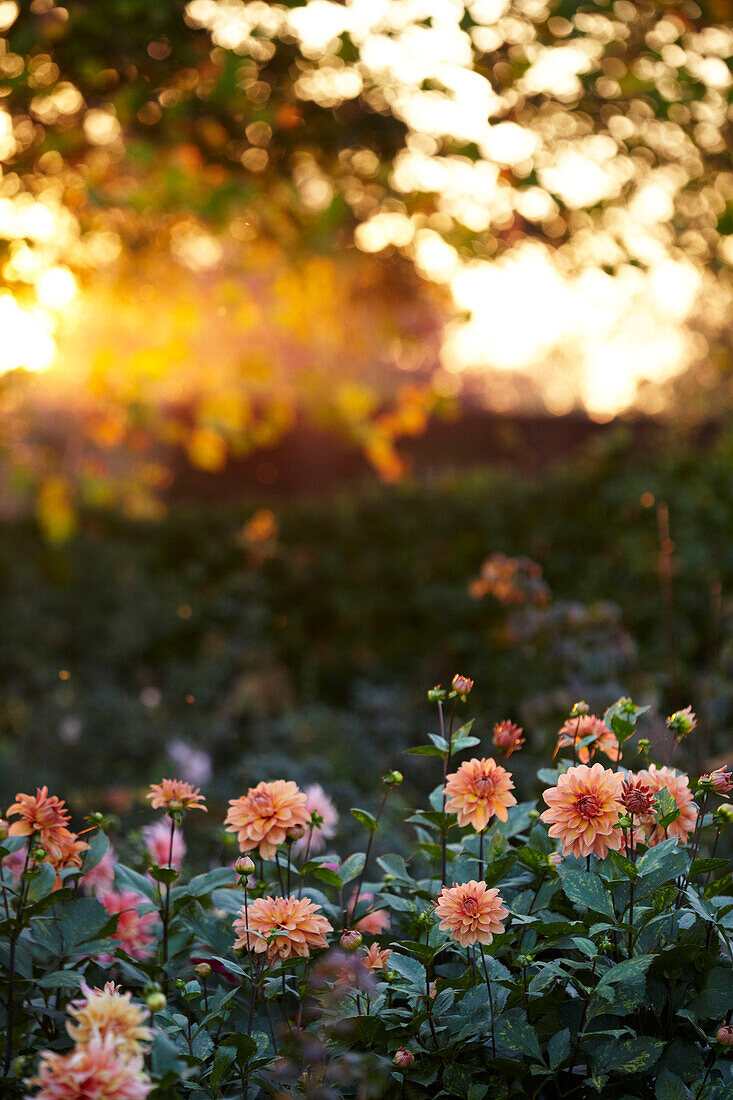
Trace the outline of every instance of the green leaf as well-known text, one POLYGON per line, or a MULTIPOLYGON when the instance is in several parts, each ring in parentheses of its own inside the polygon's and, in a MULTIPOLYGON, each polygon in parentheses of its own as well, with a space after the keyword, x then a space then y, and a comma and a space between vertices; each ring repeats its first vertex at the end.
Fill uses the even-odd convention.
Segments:
POLYGON ((442 753, 448 754, 449 744, 447 740, 439 735, 433 734, 428 734, 429 739, 436 748, 442 753))
POLYGON ((454 738, 452 745, 452 749, 453 753, 457 753, 480 744, 480 739, 471 735, 470 737, 462 737, 454 738))
POLYGON ((655 1089, 655 1100, 685 1100, 688 1094, 684 1084, 676 1075, 665 1068, 657 1079, 655 1089))
POLYGON ((730 1008, 733 1001, 733 970, 729 967, 715 967, 707 976, 702 992, 692 1003, 690 1007, 695 1016, 705 1018, 723 1018, 730 1008))
POLYGON ((72 970, 62 970, 41 977, 35 980, 35 984, 42 988, 49 988, 78 990, 84 977, 83 972, 72 970))
POLYGON ((465 1067, 454 1064, 448 1066, 444 1075, 444 1087, 450 1096, 458 1097, 467 1100, 471 1088, 472 1078, 471 1072, 465 1067))
POLYGON ((665 1046, 664 1040, 644 1036, 640 1037, 635 1036, 604 1044, 596 1061, 596 1069, 598 1073, 612 1072, 625 1075, 639 1074, 647 1070, 657 1061, 665 1046))
POLYGON ((497 1021, 495 1027, 496 1043, 499 1048, 510 1056, 529 1056, 542 1063, 541 1051, 535 1031, 529 1024, 522 1020, 516 1020, 505 1015, 497 1021))
POLYGON ((633 882, 638 878, 638 871, 635 864, 630 860, 616 851, 609 851, 609 860, 612 865, 633 882))
POLYGON ((691 877, 701 874, 710 873, 728 868, 731 861, 723 858, 698 858, 694 860, 691 869, 691 877))
POLYGON ((174 867, 163 867, 155 865, 151 865, 149 869, 150 876, 156 881, 166 885, 170 885, 177 880, 180 876, 179 872, 174 867))
POLYGON ((559 869, 564 893, 573 903, 585 906, 594 912, 601 913, 615 920, 615 915, 611 897, 604 883, 595 873, 581 871, 561 864, 559 869))
POLYGON ((355 819, 372 833, 376 832, 378 825, 376 818, 369 812, 359 808, 351 808, 350 813, 355 819))
MULTIPOLYGON (((217 1091, 222 1080, 226 1076, 227 1072, 236 1059, 237 1051, 234 1047, 226 1045, 218 1047, 215 1057, 210 1078, 210 1083, 214 1091, 217 1091)), ((252 1040, 250 1040, 255 1050, 256 1052, 256 1046, 252 1040)))
POLYGON ((570 1030, 566 1028, 551 1037, 548 1044, 548 1054, 550 1069, 555 1070, 569 1056, 570 1050, 570 1030))
POLYGON ((411 882, 415 881, 408 871, 407 866, 403 857, 397 854, 389 853, 376 859, 378 864, 386 874, 391 874, 397 879, 402 879, 411 882))
POLYGON ((426 974, 425 967, 418 961, 409 956, 403 955, 393 950, 389 959, 389 968, 393 970, 408 980, 410 984, 424 993, 426 992, 426 974))
POLYGON ((654 959, 654 955, 639 955, 623 961, 604 973, 598 984, 596 992, 600 991, 602 987, 610 986, 619 982, 633 981, 644 975, 654 959))
POLYGON ((406 754, 422 756, 437 757, 445 759, 447 756, 447 750, 442 750, 435 746, 422 745, 405 750, 406 754))
POLYGON ((329 885, 339 888, 342 884, 338 873, 332 870, 331 868, 316 866, 312 871, 313 876, 319 880, 329 885))
POLYGON ((527 845, 525 845, 517 849, 516 856, 518 862, 532 870, 538 872, 546 872, 548 868, 547 859, 545 854, 527 845))
POLYGON ((151 901, 155 901, 155 889, 152 883, 144 876, 124 865, 119 863, 115 865, 114 873, 115 875, 115 884, 119 890, 129 890, 151 901))
POLYGON ((49 896, 53 890, 56 880, 56 872, 49 862, 44 862, 31 873, 26 876, 30 881, 27 893, 27 898, 30 903, 34 903, 49 896))
POLYGON ((365 865, 365 854, 360 852, 352 855, 342 864, 338 870, 339 877, 342 884, 346 884, 359 876, 363 870, 365 865))
POLYGON ((662 828, 666 828, 680 816, 680 811, 672 794, 665 786, 657 792, 654 802, 655 807, 654 814, 656 821, 662 828))
POLYGON ((81 873, 86 874, 97 866, 104 857, 109 848, 109 840, 103 831, 97 830, 88 842, 90 847, 83 855, 81 873))

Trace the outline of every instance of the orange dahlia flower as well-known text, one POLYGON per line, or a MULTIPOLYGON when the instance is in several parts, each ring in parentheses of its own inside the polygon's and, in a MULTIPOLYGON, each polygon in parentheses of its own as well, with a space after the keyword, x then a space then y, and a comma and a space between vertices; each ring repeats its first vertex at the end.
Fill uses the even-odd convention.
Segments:
POLYGON ((89 849, 89 844, 79 839, 77 835, 65 829, 63 833, 59 832, 57 839, 58 852, 48 852, 48 860, 57 872, 71 868, 81 869, 82 863, 82 854, 89 849))
POLYGON ((621 748, 615 735, 608 729, 603 720, 592 714, 585 714, 567 720, 560 729, 558 733, 558 740, 554 756, 563 748, 572 747, 590 736, 594 736, 595 740, 588 745, 580 746, 577 751, 577 757, 583 763, 588 763, 595 750, 599 749, 614 762, 618 762, 621 758, 621 748))
POLYGON ((246 852, 258 848, 262 859, 273 859, 278 847, 284 843, 289 830, 299 827, 306 828, 309 819, 306 796, 293 781, 277 780, 271 783, 261 782, 254 788, 250 788, 246 796, 231 800, 224 824, 229 832, 236 832, 241 852, 246 852))
POLYGON ((278 959, 285 960, 293 956, 309 957, 311 949, 329 946, 325 934, 333 931, 333 927, 325 917, 319 913, 320 908, 307 897, 298 898, 292 895, 288 897, 275 897, 259 898, 240 910, 240 916, 234 920, 234 929, 237 934, 234 949, 249 949, 257 954, 267 953, 267 961, 271 963, 278 959))
POLYGON ((375 942, 371 944, 363 961, 365 966, 373 971, 382 970, 388 968, 388 961, 392 951, 388 949, 380 949, 379 944, 375 942))
POLYGON ((510 773, 491 758, 479 760, 475 758, 460 765, 457 771, 447 776, 445 791, 447 798, 445 812, 457 814, 459 826, 471 825, 478 833, 483 830, 494 815, 504 822, 508 817, 508 807, 515 805, 517 800, 510 792, 514 786, 510 773))
POLYGON ((635 777, 637 781, 646 785, 654 797, 663 787, 668 789, 680 811, 680 816, 668 826, 666 831, 657 824, 652 814, 639 820, 644 832, 644 842, 651 847, 659 843, 667 836, 677 838, 681 843, 685 843, 690 833, 694 830, 697 819, 697 811, 689 785, 689 780, 686 775, 677 773, 674 769, 666 767, 658 768, 652 763, 649 768, 638 772, 635 777))
POLYGON ((8 808, 7 815, 19 815, 20 819, 10 824, 8 836, 29 836, 37 833, 39 841, 46 849, 50 857, 60 858, 66 838, 69 834, 67 826, 71 816, 65 808, 65 802, 57 797, 48 795, 48 787, 37 788, 36 795, 16 794, 16 801, 8 808))
POLYGON ((206 806, 202 804, 205 800, 199 789, 184 781, 172 779, 163 779, 160 784, 152 784, 146 798, 151 800, 151 806, 155 809, 162 808, 169 812, 174 811, 197 809, 207 812, 206 806))
POLYGON ((435 913, 440 919, 440 929, 448 932, 463 948, 478 943, 486 945, 491 944, 493 936, 505 932, 503 921, 509 914, 497 889, 488 889, 485 883, 472 880, 467 883, 443 888, 435 906, 435 913))
POLYGON ((154 1087, 144 1071, 143 1057, 139 1055, 131 1058, 125 1057, 112 1042, 94 1037, 87 1045, 75 1047, 70 1053, 60 1054, 49 1051, 42 1051, 38 1075, 26 1083, 38 1089, 32 1100, 96 1100, 144 1100, 154 1087))
POLYGON ((70 1003, 67 1010, 75 1022, 67 1022, 66 1029, 73 1041, 80 1045, 86 1045, 94 1039, 112 1042, 118 1052, 128 1057, 142 1053, 142 1044, 151 1040, 153 1036, 151 1029, 144 1024, 149 1014, 147 1009, 131 1002, 131 992, 125 992, 113 982, 107 982, 103 988, 90 988, 82 979, 81 986, 83 998, 70 1003))
POLYGON ((564 853, 582 857, 594 854, 603 860, 610 850, 619 850, 623 843, 622 831, 616 827, 622 807, 621 802, 623 777, 597 763, 590 767, 584 764, 573 767, 559 777, 557 786, 543 792, 543 797, 548 807, 541 815, 542 820, 551 824, 548 836, 562 840, 564 853))

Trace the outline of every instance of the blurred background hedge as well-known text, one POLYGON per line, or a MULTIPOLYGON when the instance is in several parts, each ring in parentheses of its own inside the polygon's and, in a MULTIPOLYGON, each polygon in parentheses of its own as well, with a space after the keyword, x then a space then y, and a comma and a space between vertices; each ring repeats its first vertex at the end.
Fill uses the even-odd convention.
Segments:
MULTIPOLYGON (((479 715, 475 732, 489 739, 493 723, 508 716, 526 726, 528 745, 512 762, 528 782, 573 701, 583 697, 599 713, 622 692, 654 707, 644 733, 663 738, 663 716, 691 702, 701 721, 687 750, 689 766, 702 768, 721 752, 733 717, 731 619, 719 596, 732 582, 730 437, 723 436, 704 452, 671 438, 641 460, 626 433, 613 430, 591 444, 573 463, 530 479, 506 470, 483 469, 393 486, 355 488, 328 498, 208 507, 203 503, 178 503, 157 523, 131 522, 113 513, 85 514, 77 537, 59 548, 45 542, 30 522, 0 527, 0 577, 5 601, 0 626, 0 761, 7 793, 47 781, 85 812, 97 806, 126 810, 139 787, 162 774, 186 772, 222 800, 267 775, 323 782, 342 806, 359 792, 372 789, 385 767, 405 765, 402 751, 434 726, 425 689, 459 671, 477 680, 470 711, 479 715), (476 599, 468 590, 487 554, 527 555, 541 565, 553 599, 544 607, 508 607, 490 594, 476 599), (673 655, 660 597, 658 504, 670 505, 673 655)), ((430 763, 412 757, 407 784, 433 785, 430 763)))

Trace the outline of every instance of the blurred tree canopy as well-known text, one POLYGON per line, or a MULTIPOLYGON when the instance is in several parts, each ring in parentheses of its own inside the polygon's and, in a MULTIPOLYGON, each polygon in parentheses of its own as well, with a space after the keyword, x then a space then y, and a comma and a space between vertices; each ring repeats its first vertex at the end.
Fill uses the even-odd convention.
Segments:
MULTIPOLYGON (((280 437, 303 407, 356 439, 385 478, 401 476, 396 442, 462 389, 512 405, 509 368, 543 371, 544 401, 552 413, 572 407, 575 375, 590 378, 581 394, 590 410, 623 408, 638 383, 663 384, 685 364, 697 369, 684 407, 705 409, 730 381, 728 354, 733 256, 733 172, 730 161, 733 72, 733 5, 728 0, 584 4, 561 0, 322 0, 274 4, 255 0, 0 1, 0 163, 1 321, 6 332, 0 418, 14 486, 42 485, 39 507, 45 525, 63 538, 73 524, 72 497, 99 503, 120 499, 134 512, 145 512, 170 476, 158 445, 181 447, 206 470, 280 437), (643 367, 613 381, 614 364, 636 355, 643 367), (28 377, 52 361, 58 342, 61 370, 28 377)), ((674 389, 655 386, 644 399, 647 411, 660 412, 674 389)))

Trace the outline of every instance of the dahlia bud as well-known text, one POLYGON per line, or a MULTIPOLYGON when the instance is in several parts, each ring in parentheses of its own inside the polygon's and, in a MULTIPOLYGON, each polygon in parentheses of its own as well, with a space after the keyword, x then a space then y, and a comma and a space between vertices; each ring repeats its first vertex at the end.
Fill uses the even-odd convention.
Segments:
POLYGON ((441 702, 445 700, 447 693, 440 685, 437 685, 428 691, 428 701, 433 702, 441 702))
POLYGON ((588 714, 590 710, 589 705, 583 701, 579 701, 574 703, 569 714, 571 718, 577 718, 588 714))
POLYGON ((505 720, 494 725, 493 730, 493 744, 498 749, 507 757, 520 748, 525 743, 525 739, 522 737, 523 729, 511 721, 505 720))
POLYGON ((724 1046, 733 1046, 733 1024, 725 1023, 718 1030, 716 1034, 717 1041, 724 1046))
POLYGON ((234 865, 236 871, 239 876, 242 877, 249 875, 255 870, 255 864, 251 857, 246 855, 238 857, 234 865))
POLYGON ((6 839, 8 835, 9 829, 8 823, 4 819, 0 818, 0 840, 6 839))
POLYGON ((162 991, 158 990, 149 993, 146 998, 146 1004, 151 1013, 161 1012, 167 1006, 167 1000, 162 991))
POLYGON ((385 785, 394 786, 398 786, 402 784, 403 780, 403 776, 401 772, 397 770, 391 770, 382 777, 382 781, 385 785))
POLYGON ((721 820, 721 822, 728 823, 733 822, 733 804, 729 803, 722 803, 717 809, 715 813, 721 820))
POLYGON ((203 979, 207 978, 211 973, 211 966, 206 962, 202 962, 197 964, 195 968, 195 974, 199 977, 203 979))
POLYGON ((654 802, 649 786, 632 780, 631 782, 623 781, 621 801, 628 813, 635 816, 647 815, 653 812, 654 802))
POLYGON ((400 1047, 396 1052, 394 1056, 394 1063, 399 1069, 406 1070, 412 1066, 415 1060, 414 1054, 404 1047, 400 1047))
POLYGON ((675 734, 677 739, 680 740, 687 736, 697 725, 696 715, 692 712, 691 705, 682 710, 675 712, 667 718, 666 725, 675 734))
POLYGON ((474 685, 474 681, 457 673, 453 678, 452 683, 453 691, 457 694, 464 696, 464 697, 470 693, 474 685))
POLYGON ((540 816, 539 810, 534 809, 530 810, 528 815, 530 820, 538 820, 540 816))
POLYGON ((643 756, 650 751, 650 742, 648 738, 640 738, 638 741, 638 750, 639 754, 643 756))
POLYGON ((733 789, 733 781, 731 774, 727 766, 716 769, 710 773, 710 778, 713 789, 717 794, 721 795, 726 794, 733 789))
POLYGON ((31 857, 34 862, 42 862, 46 859, 47 853, 46 849, 42 845, 38 844, 31 849, 30 854, 31 857))
POLYGON ((360 947, 363 941, 363 936, 358 930, 345 930, 342 935, 340 942, 342 948, 347 952, 351 952, 360 947))
POLYGON ((286 837, 286 843, 292 843, 301 839, 305 834, 305 826, 298 824, 292 826, 287 830, 286 837))
POLYGON ((562 860, 562 856, 559 851, 555 851, 550 853, 547 858, 549 866, 556 868, 561 864, 562 860))
POLYGON ((697 786, 697 790, 700 792, 710 792, 713 788, 712 777, 708 774, 704 774, 698 779, 697 786))

